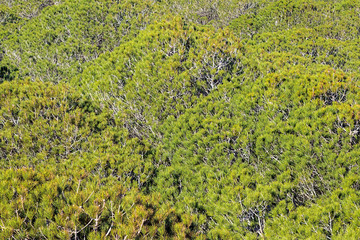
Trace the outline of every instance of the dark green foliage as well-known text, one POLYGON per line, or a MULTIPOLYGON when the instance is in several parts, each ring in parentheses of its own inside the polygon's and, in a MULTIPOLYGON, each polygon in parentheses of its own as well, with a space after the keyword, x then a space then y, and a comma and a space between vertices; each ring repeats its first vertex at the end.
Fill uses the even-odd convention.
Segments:
POLYGON ((359 237, 360 179, 359 173, 360 135, 360 47, 359 2, 346 0, 202 1, 106 1, 84 0, 56 2, 48 1, 8 1, 0 7, 1 33, 0 72, 0 239, 240 239, 355 239, 359 237))

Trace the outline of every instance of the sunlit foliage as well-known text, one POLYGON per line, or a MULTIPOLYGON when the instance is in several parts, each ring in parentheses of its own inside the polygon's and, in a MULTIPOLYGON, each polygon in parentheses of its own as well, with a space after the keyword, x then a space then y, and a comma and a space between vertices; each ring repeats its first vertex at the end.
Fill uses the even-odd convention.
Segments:
POLYGON ((359 172, 360 138, 360 5, 357 1, 341 0, 260 0, 192 1, 170 0, 154 1, 127 0, 25 1, 6 0, 0 6, 0 239, 298 239, 355 239, 359 236, 360 180, 359 172))

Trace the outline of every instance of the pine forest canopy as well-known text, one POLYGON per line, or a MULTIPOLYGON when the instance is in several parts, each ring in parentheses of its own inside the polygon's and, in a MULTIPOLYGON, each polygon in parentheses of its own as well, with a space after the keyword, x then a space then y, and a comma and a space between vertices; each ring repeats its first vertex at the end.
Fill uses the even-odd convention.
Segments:
POLYGON ((0 8, 0 239, 358 239, 360 224, 360 1, 344 0, 116 0, 1 0, 0 8))

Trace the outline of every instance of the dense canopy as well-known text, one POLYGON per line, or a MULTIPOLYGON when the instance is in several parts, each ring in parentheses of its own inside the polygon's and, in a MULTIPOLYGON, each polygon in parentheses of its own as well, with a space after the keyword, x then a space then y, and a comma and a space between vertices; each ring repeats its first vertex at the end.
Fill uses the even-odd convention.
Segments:
POLYGON ((3 0, 0 7, 0 239, 357 239, 360 233, 360 46, 360 2, 351 0, 192 0, 125 0, 121 1, 101 0, 3 0))

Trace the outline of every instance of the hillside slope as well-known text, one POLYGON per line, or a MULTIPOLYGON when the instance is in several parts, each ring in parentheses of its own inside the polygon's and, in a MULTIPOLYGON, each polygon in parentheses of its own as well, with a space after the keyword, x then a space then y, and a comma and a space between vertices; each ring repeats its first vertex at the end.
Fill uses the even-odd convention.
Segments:
MULTIPOLYGON (((347 239, 355 239, 359 236, 360 178, 359 174, 360 134, 360 2, 344 0, 331 1, 319 0, 231 1, 195 1, 188 4, 183 1, 77 1, 60 1, 37 10, 30 19, 23 17, 30 5, 14 5, 13 14, 25 18, 18 21, 4 20, 1 46, 4 50, 0 59, 0 177, 0 238, 31 239, 347 239)), ((10 5, 3 4, 1 9, 10 9, 10 5)))

